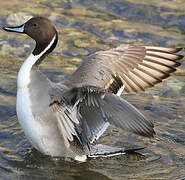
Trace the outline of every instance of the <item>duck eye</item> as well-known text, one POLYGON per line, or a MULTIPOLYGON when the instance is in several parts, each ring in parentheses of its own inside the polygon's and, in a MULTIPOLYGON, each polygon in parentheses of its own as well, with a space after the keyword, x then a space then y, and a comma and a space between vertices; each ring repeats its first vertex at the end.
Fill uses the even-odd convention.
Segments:
POLYGON ((37 24, 35 23, 32 25, 35 27, 37 27, 37 24))

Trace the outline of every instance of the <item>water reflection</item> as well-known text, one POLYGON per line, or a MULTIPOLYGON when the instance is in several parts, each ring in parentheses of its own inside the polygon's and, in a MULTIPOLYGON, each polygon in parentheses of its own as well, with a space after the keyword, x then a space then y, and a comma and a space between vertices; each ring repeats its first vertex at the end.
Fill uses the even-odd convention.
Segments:
MULTIPOLYGON (((106 180, 112 177, 109 171, 113 171, 117 169, 123 168, 129 164, 129 161, 132 162, 132 168, 135 167, 134 162, 140 161, 146 159, 144 155, 137 153, 130 153, 122 157, 117 157, 105 159, 106 158, 98 159, 89 159, 86 163, 81 163, 74 161, 68 161, 61 159, 63 158, 54 159, 50 157, 44 156, 37 151, 32 148, 29 152, 25 153, 24 158, 20 161, 8 160, 7 167, 11 167, 10 172, 17 173, 19 174, 19 179, 29 179, 27 178, 34 179, 57 179, 62 177, 64 179, 101 179, 106 180), (114 162, 118 162, 115 165, 114 162)), ((2 168, 7 171, 6 167, 2 168)))

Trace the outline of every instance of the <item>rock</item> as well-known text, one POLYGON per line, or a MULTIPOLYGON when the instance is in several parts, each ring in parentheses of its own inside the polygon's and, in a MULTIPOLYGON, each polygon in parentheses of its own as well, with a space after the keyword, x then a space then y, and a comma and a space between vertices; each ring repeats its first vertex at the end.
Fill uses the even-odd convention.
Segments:
POLYGON ((33 16, 27 13, 22 12, 18 12, 20 13, 11 14, 7 17, 6 22, 8 24, 12 26, 20 25, 24 23, 28 20, 33 17, 33 16))

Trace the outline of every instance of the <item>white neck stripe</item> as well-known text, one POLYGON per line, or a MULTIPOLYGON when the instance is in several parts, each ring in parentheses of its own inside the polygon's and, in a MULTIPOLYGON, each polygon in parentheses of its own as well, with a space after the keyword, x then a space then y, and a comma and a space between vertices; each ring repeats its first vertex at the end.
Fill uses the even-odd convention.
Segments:
POLYGON ((30 78, 30 73, 33 66, 42 55, 47 52, 47 51, 53 44, 56 38, 56 35, 55 35, 52 40, 49 44, 41 53, 37 55, 33 55, 33 53, 30 54, 21 67, 21 68, 18 74, 18 88, 26 88, 29 84, 31 79, 30 78))
POLYGON ((36 55, 33 55, 39 59, 49 48, 50 50, 50 48, 53 44, 56 38, 56 35, 55 35, 52 40, 49 44, 40 54, 36 55))

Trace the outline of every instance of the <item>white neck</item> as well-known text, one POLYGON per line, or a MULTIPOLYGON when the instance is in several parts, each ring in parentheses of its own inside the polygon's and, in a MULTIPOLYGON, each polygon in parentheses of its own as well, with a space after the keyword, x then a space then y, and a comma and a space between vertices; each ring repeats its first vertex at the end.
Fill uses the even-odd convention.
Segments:
POLYGON ((40 54, 36 55, 33 55, 32 52, 24 62, 23 65, 22 65, 20 70, 19 70, 17 83, 18 89, 25 88, 29 85, 30 81, 30 74, 33 66, 37 61, 38 60, 42 57, 53 44, 56 38, 56 35, 55 35, 50 43, 40 54))

